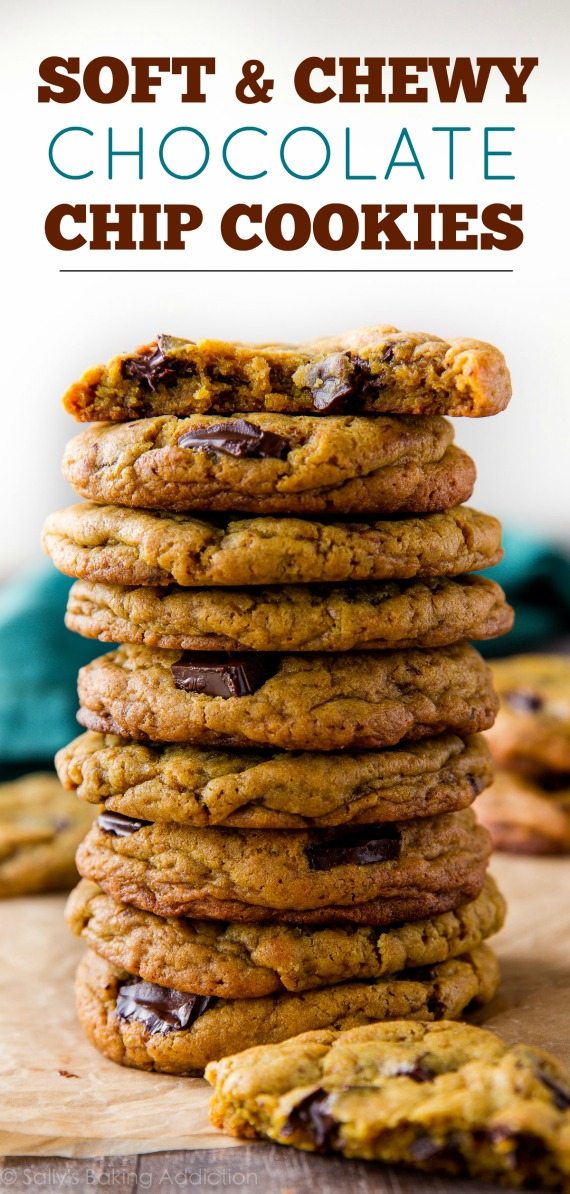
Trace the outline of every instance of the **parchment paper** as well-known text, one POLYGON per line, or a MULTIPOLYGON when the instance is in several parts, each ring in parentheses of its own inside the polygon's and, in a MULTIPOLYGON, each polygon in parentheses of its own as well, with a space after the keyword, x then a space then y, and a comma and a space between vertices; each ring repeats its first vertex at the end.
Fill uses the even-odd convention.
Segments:
MULTIPOLYGON (((77 1157, 151 1152, 180 1148, 210 1148, 238 1144, 209 1127, 206 1113, 210 1088, 201 1080, 161 1076, 124 1069, 102 1058, 86 1041, 74 1018, 72 974, 83 947, 71 937, 62 920, 63 897, 39 897, 0 904, 0 1153, 4 1155, 55 1155, 77 1157)), ((511 904, 507 927, 495 940, 505 980, 495 1001, 474 1018, 500 1032, 508 1041, 525 1040, 552 1050, 570 1066, 570 860, 495 857, 492 868, 511 904)))

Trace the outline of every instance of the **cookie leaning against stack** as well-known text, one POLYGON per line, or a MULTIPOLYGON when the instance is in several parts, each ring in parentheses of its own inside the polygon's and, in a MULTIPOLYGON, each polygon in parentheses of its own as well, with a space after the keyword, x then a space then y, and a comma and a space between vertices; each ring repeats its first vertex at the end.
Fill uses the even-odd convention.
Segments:
POLYGON ((43 545, 61 570, 77 579, 69 598, 67 625, 85 636, 123 644, 79 673, 80 721, 87 731, 58 754, 57 767, 64 786, 103 809, 77 854, 82 881, 67 905, 70 925, 91 946, 77 975, 77 1010, 87 1034, 102 1052, 123 1064, 179 1074, 202 1072, 208 1061, 248 1046, 280 1041, 298 1032, 405 1017, 424 1020, 459 1017, 472 1004, 490 1000, 499 982, 496 961, 484 941, 502 925, 505 904, 486 870, 491 841, 468 807, 492 779, 489 752, 479 733, 493 723, 497 705, 489 670, 466 639, 494 637, 509 630, 513 616, 498 585, 470 574, 500 559, 500 524, 466 506, 476 473, 442 414, 493 414, 509 401, 509 379, 502 356, 492 346, 376 329, 289 349, 167 339, 88 372, 63 399, 77 419, 108 419, 74 437, 65 454, 64 473, 85 502, 48 518, 43 545))

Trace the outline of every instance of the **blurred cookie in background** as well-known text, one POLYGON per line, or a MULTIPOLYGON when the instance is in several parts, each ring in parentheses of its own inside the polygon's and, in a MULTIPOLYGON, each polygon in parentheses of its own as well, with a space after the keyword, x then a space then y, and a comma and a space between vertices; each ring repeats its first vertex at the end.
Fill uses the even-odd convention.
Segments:
POLYGON ((0 784, 0 898, 70 889, 76 881, 75 851, 90 827, 97 809, 84 804, 63 789, 54 774, 37 772, 22 777, 12 782, 0 784))
POLYGON ((486 735, 498 769, 494 783, 478 797, 475 806, 478 817, 490 832, 496 849, 523 854, 556 854, 570 852, 570 656, 529 654, 510 657, 492 664, 494 681, 501 703, 496 722, 486 735))

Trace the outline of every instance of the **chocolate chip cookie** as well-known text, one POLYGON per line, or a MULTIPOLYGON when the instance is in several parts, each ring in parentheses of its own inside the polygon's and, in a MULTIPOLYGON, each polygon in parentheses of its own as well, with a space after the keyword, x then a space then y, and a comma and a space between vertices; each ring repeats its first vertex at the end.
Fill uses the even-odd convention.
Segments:
POLYGON ((513 770, 499 769, 489 791, 478 798, 475 807, 479 819, 488 829, 496 849, 519 854, 558 854, 570 852, 570 773, 550 772, 539 775, 525 775, 513 770))
POLYGON ((237 589, 193 589, 121 586, 85 581, 76 582, 69 594, 66 617, 67 628, 84 636, 111 643, 135 643, 155 647, 187 650, 322 651, 343 651, 366 648, 376 650, 394 647, 425 647, 447 645, 467 639, 488 639, 509 632, 514 615, 499 586, 484 577, 467 576, 456 579, 442 577, 334 587, 307 586, 237 589))
POLYGON ((476 471, 472 459, 453 445, 453 429, 446 420, 436 417, 331 417, 327 419, 270 414, 231 418, 197 415, 182 419, 162 415, 123 424, 98 424, 82 432, 67 444, 63 464, 64 475, 79 495, 98 502, 174 511, 211 510, 301 515, 443 511, 471 497, 476 471))
POLYGON ((77 578, 129 585, 236 586, 382 580, 455 575, 489 567, 501 559, 501 528, 497 519, 464 506, 442 513, 369 522, 318 522, 296 518, 254 518, 212 517, 207 520, 179 515, 84 503, 53 513, 45 523, 42 546, 60 571, 77 578))
POLYGON ((255 1044, 273 1044, 301 1031, 366 1024, 372 1021, 406 1017, 420 1021, 459 1016, 471 1005, 488 1002, 498 986, 497 961, 487 946, 482 946, 458 958, 438 965, 371 981, 347 982, 298 994, 280 994, 247 1000, 197 996, 142 981, 138 977, 116 968, 89 952, 79 966, 76 983, 78 1017, 89 1039, 102 1053, 119 1064, 171 1074, 201 1074, 208 1062, 255 1044))
POLYGON ((185 742, 200 745, 264 746, 295 750, 376 749, 449 731, 466 735, 492 725, 498 704, 489 669, 475 649, 465 644, 432 650, 316 655, 230 654, 154 650, 129 644, 96 659, 78 672, 79 722, 88 729, 119 734, 144 741, 185 742))
POLYGON ((174 823, 151 823, 108 812, 102 813, 77 852, 78 871, 117 900, 160 915, 300 923, 328 923, 342 920, 371 925, 416 920, 455 908, 479 895, 491 846, 488 834, 469 809, 437 817, 365 827, 312 831, 243 830, 221 827, 198 829, 174 823))
POLYGON ((379 929, 363 926, 304 927, 279 924, 269 925, 159 917, 112 899, 92 883, 83 879, 68 899, 66 917, 71 930, 108 962, 139 977, 144 981, 197 995, 230 998, 256 998, 284 990, 299 992, 343 982, 369 980, 417 967, 438 964, 474 949, 502 926, 506 906, 493 880, 488 876, 480 896, 455 910, 418 922, 379 929))
POLYGON ((481 734, 464 740, 455 735, 444 735, 382 751, 313 753, 280 753, 208 750, 182 744, 170 745, 130 741, 115 735, 87 732, 62 749, 55 758, 61 784, 88 802, 105 805, 106 810, 152 821, 175 821, 195 826, 225 825, 234 827, 292 829, 405 820, 452 811, 468 806, 492 779, 492 767, 488 748, 481 734))
POLYGON ((540 775, 548 771, 570 773, 570 656, 554 655, 519 655, 493 663, 494 678, 501 702, 496 724, 489 736, 492 751, 500 764, 540 775))
POLYGON ((520 1043, 511 1048, 493 1033, 470 1025, 447 1023, 409 1023, 409 1019, 396 1023, 378 1023, 345 1031, 311 1032, 272 1047, 254 1048, 209 1066, 205 1075, 215 1088, 210 1111, 212 1123, 235 1136, 262 1137, 311 1151, 334 1152, 348 1157, 411 1165, 418 1169, 472 1177, 518 1188, 567 1189, 570 1169, 570 1076, 553 1056, 520 1043))
POLYGON ((0 898, 12 897, 70 888, 76 880, 75 850, 94 820, 95 810, 83 805, 62 788, 56 777, 48 773, 32 773, 14 781, 0 785, 0 898))
POLYGON ((383 414, 487 416, 499 412, 509 403, 512 382, 503 356, 493 345, 471 339, 444 340, 430 334, 402 332, 392 326, 380 325, 295 345, 252 345, 211 340, 195 341, 164 335, 132 352, 115 357, 107 365, 91 368, 64 394, 63 405, 75 418, 85 421, 121 421, 164 414, 180 416, 206 412, 221 413, 261 411, 328 414, 341 411, 383 414))

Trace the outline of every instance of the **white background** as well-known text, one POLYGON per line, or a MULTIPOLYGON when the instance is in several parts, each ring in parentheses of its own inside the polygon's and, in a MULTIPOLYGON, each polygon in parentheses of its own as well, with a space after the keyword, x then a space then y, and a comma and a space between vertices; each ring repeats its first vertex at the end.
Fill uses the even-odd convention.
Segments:
POLYGON ((567 133, 569 4, 564 0, 341 0, 201 0, 2 0, 4 54, 3 302, 1 524, 3 573, 37 554, 38 530, 47 511, 73 499, 58 474, 62 445, 77 428, 60 410, 59 395, 86 367, 166 331, 183 336, 292 341, 359 325, 383 322, 448 336, 465 335, 494 341, 504 350, 513 373, 514 397, 508 412, 493 420, 457 420, 457 441, 474 453, 480 470, 475 503, 521 526, 543 529, 559 539, 567 534, 569 498, 568 289, 568 179, 564 177, 567 133), (525 245, 514 253, 328 253, 314 248, 283 255, 264 249, 240 255, 223 247, 218 227, 220 214, 233 202, 299 202, 313 211, 326 202, 388 202, 523 202, 525 245), (440 105, 434 95, 429 105, 304 104, 293 94, 292 79, 297 62, 309 55, 538 56, 541 64, 529 79, 527 105, 504 104, 504 87, 491 88, 484 105, 440 105), (72 105, 37 104, 38 63, 50 54, 80 56, 82 65, 95 56, 174 55, 215 56, 218 72, 206 79, 207 103, 180 105, 180 79, 165 80, 154 105, 97 105, 83 98, 72 105), (59 253, 48 245, 42 228, 46 213, 56 202, 193 202, 205 209, 205 224, 186 253, 59 253), (332 144, 332 167, 315 182, 294 181, 279 167, 278 142, 292 127, 310 124, 323 129, 332 144), (197 181, 171 180, 159 169, 156 148, 165 131, 182 123, 201 128, 211 144, 210 165, 197 181), (266 179, 253 183, 234 180, 220 164, 220 146, 230 130, 246 123, 263 127, 270 133, 248 158, 271 171, 266 179), (48 165, 47 147, 54 132, 68 124, 86 125, 96 134, 62 153, 62 161, 96 170, 93 178, 78 183, 58 178, 48 165), (497 159, 497 172, 516 173, 514 182, 483 182, 482 131, 484 125, 515 125, 512 159, 497 159), (243 61, 260 57, 276 82, 273 103, 244 107, 233 95, 243 61), (330 273, 253 273, 278 266, 283 269, 513 267, 512 274, 330 273), (120 159, 112 182, 105 175, 106 130, 113 126, 118 148, 135 148, 138 125, 145 126, 145 179, 138 182, 135 159, 120 159), (395 170, 387 183, 382 179, 401 126, 407 125, 427 176, 423 183, 413 170, 395 170), (245 273, 147 274, 63 274, 59 268, 117 267, 243 269, 245 273), (446 141, 429 130, 437 124, 469 124, 474 131, 458 143, 456 180, 446 181, 446 141), (345 126, 353 128, 355 171, 378 174, 378 182, 344 181, 342 150, 345 126))

